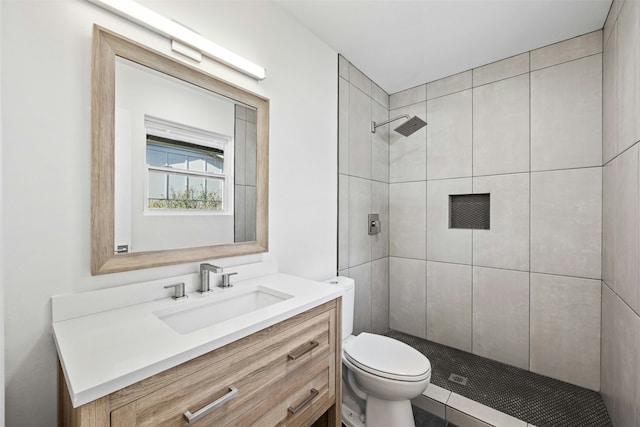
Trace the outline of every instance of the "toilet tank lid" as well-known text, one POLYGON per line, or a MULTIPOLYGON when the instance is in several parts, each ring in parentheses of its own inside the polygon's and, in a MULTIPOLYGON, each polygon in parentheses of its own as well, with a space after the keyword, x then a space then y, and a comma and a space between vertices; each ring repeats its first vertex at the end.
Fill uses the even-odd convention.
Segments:
POLYGON ((355 285, 355 283, 354 279, 348 277, 342 276, 338 276, 324 281, 324 283, 326 283, 343 288, 343 289, 348 290, 353 289, 355 285))

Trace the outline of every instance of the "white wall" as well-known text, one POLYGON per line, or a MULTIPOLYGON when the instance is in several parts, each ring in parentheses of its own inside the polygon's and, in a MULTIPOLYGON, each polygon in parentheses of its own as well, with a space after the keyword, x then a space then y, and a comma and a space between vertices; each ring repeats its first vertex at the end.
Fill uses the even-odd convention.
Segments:
POLYGON ((614 427, 640 426, 640 332, 640 270, 638 263, 640 252, 640 226, 638 220, 640 205, 640 128, 638 119, 640 86, 640 37, 638 31, 640 24, 639 3, 632 2, 613 2, 604 29, 603 50, 603 217, 601 359, 601 392, 614 427))
MULTIPOLYGON (((55 294, 86 291, 197 271, 197 263, 95 277, 90 276, 90 81, 92 24, 95 22, 169 54, 169 42, 82 0, 4 2, 2 17, 2 123, 3 154, 4 244, 12 250, 5 252, 6 312, 6 417, 8 426, 52 426, 56 415, 56 357, 50 330, 50 297, 55 294)), ((266 67, 269 77, 259 83, 207 60, 203 69, 270 98, 270 252, 280 260, 281 271, 321 280, 336 273, 336 178, 337 54, 270 3, 224 2, 153 2, 147 3, 157 11, 184 23, 216 42, 266 67)))

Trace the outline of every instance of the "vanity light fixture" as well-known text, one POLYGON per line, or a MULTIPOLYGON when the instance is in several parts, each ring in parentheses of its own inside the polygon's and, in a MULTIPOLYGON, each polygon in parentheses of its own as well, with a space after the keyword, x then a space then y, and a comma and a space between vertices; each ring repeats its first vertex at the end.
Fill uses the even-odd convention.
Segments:
POLYGON ((145 27, 155 32, 194 49, 204 55, 224 64, 258 80, 263 80, 266 76, 265 69, 214 43, 188 28, 130 0, 87 0, 145 27))

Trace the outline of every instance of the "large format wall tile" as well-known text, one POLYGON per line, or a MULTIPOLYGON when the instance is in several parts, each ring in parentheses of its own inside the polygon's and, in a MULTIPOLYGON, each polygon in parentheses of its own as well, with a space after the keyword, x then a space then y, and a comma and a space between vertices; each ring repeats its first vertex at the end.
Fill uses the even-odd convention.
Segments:
POLYGON ((472 71, 470 70, 464 72, 431 82, 426 84, 427 94, 427 100, 447 95, 469 89, 472 87, 472 71))
POLYGON ((613 0, 611 7, 607 16, 603 30, 603 44, 605 44, 610 38, 612 34, 612 30, 614 25, 617 21, 618 6, 619 0, 613 0))
POLYGON ((490 193, 490 214, 491 222, 489 230, 473 230, 473 265, 529 271, 529 173, 479 177, 473 179, 473 193, 490 193))
POLYGON ((370 79, 363 73, 358 69, 351 64, 350 65, 350 73, 349 77, 350 83, 366 94, 369 98, 371 95, 371 89, 372 83, 370 79))
POLYGON ((525 369, 529 369, 529 272, 473 267, 473 353, 525 369))
POLYGON ((473 89, 473 176, 529 171, 529 137, 530 133, 529 118, 529 73, 479 87, 473 89))
POLYGON ((390 328, 422 338, 427 338, 426 333, 426 261, 401 258, 389 257, 389 302, 390 314, 389 318, 390 328))
POLYGON ((601 167, 591 168, 531 173, 531 271, 538 272, 601 279, 601 242, 602 176, 601 167))
POLYGON ((628 305, 638 311, 638 281, 639 207, 639 197, 638 178, 639 174, 638 159, 639 152, 637 144, 616 158, 615 165, 616 192, 615 197, 615 242, 614 246, 615 282, 615 291, 628 305))
POLYGON ((617 58, 616 101, 617 141, 617 152, 620 153, 638 141, 638 37, 638 4, 637 0, 625 1, 619 13, 617 24, 617 58))
POLYGON ((640 334, 640 318, 620 298, 616 298, 616 306, 614 314, 615 321, 614 344, 614 360, 613 364, 614 376, 613 382, 615 386, 613 420, 615 426, 628 426, 637 425, 634 421, 635 414, 636 390, 637 376, 639 372, 638 349, 638 338, 640 334))
POLYGON ((372 267, 371 263, 366 263, 357 266, 349 268, 349 277, 353 278, 355 282, 355 289, 353 334, 356 335, 362 332, 371 332, 372 328, 372 267))
POLYGON ((338 172, 342 174, 349 174, 349 112, 350 114, 349 103, 350 86, 349 82, 339 77, 338 88, 339 86, 338 138, 338 172))
POLYGON ((371 147, 372 139, 372 135, 370 130, 371 116, 371 98, 351 84, 350 86, 349 109, 349 175, 356 176, 367 179, 371 178, 371 165, 372 151, 371 147))
POLYGON ((371 181, 372 189, 372 194, 371 213, 377 213, 380 215, 381 229, 380 233, 370 236, 371 242, 371 259, 373 260, 389 256, 389 184, 379 182, 375 181, 371 181))
POLYGON ((427 181, 427 259, 431 261, 438 261, 462 264, 471 264, 472 256, 472 231, 468 229, 449 229, 449 195, 469 194, 472 190, 472 178, 462 178, 454 179, 427 181))
POLYGON ((464 91, 427 101, 427 179, 436 179, 466 177, 472 175, 472 90, 464 91))
POLYGON ((594 390, 599 390, 600 344, 600 326, 601 284, 600 280, 595 280, 531 273, 530 279, 531 295, 530 303, 531 317, 531 347, 530 366, 532 371, 594 390))
POLYGON ((349 200, 349 267, 354 266, 371 261, 371 239, 368 233, 367 221, 371 208, 371 181, 355 177, 350 177, 349 186, 350 197, 349 200))
POLYGON ((602 210, 603 216, 602 220, 603 224, 602 249, 602 280, 606 282, 612 289, 615 289, 615 250, 616 216, 617 207, 616 206, 616 184, 617 158, 603 166, 603 206, 602 210))
POLYGON ((602 166, 602 54, 592 56, 536 71, 531 73, 531 170, 535 171, 593 166, 602 166))
POLYGON ((389 95, 381 88, 376 84, 372 81, 372 99, 383 107, 388 111, 389 109, 389 95))
POLYGON ((349 64, 348 60, 341 55, 338 55, 338 71, 339 77, 341 77, 344 79, 349 80, 349 64))
POLYGON ((390 255, 408 258, 421 259, 426 259, 426 181, 390 184, 389 197, 389 234, 390 255))
MULTIPOLYGON (((372 152, 371 179, 387 183, 389 182, 389 125, 385 125, 378 128, 371 138, 372 148, 372 152)), ((389 111, 383 107, 374 102, 372 104, 372 120, 378 123, 383 122, 389 119, 389 111)))
POLYGON ((407 89, 403 91, 395 93, 390 95, 389 100, 389 109, 392 110, 422 102, 426 101, 426 84, 407 89))
POLYGON ((528 52, 514 56, 473 69, 473 86, 475 87, 500 80, 505 79, 524 74, 529 72, 529 52, 528 52))
POLYGON ((617 44, 616 40, 617 28, 617 23, 613 29, 613 35, 610 40, 606 43, 603 53, 603 155, 603 163, 607 163, 617 155, 617 125, 616 112, 617 82, 617 44))
MULTIPOLYGON (((393 130, 405 121, 405 119, 401 119, 390 124, 389 137, 390 156, 389 177, 389 182, 400 182, 426 180, 426 170, 427 152, 425 140, 426 139, 426 126, 407 137, 398 133, 393 130)), ((402 115, 417 116, 426 121, 426 103, 422 102, 390 111, 389 116, 392 118, 402 115)))
POLYGON ((601 304, 602 315, 601 324, 601 385, 600 390, 604 401, 609 410, 609 414, 613 416, 614 403, 615 397, 614 368, 615 323, 615 314, 617 307, 617 297, 607 284, 602 281, 601 304))
POLYGON ((569 61, 599 53, 602 51, 602 31, 597 31, 587 34, 531 51, 531 71, 569 61))
POLYGON ((389 328, 389 258, 386 257, 372 262, 372 294, 371 298, 372 320, 371 329, 373 333, 385 333, 389 328))
POLYGON ((470 352, 472 348, 472 332, 471 305, 472 293, 471 266, 428 261, 427 266, 427 339, 455 348, 470 352))

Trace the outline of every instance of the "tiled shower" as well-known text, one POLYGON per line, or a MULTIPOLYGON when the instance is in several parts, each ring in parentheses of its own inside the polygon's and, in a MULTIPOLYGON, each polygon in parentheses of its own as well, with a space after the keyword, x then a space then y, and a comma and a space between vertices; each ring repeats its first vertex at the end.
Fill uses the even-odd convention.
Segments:
POLYGON ((343 57, 339 60, 339 273, 356 279, 356 331, 382 332, 387 327, 601 392, 615 426, 631 426, 640 421, 640 330, 638 276, 640 192, 639 175, 639 82, 638 3, 614 1, 605 29, 505 59, 386 97, 383 91, 343 57), (449 195, 490 193, 490 230, 450 229, 449 195), (372 135, 369 121, 380 121, 403 114, 425 118, 428 126, 406 138, 391 130, 398 121, 372 135), (383 234, 371 236, 367 234, 367 213, 380 213, 383 234))

